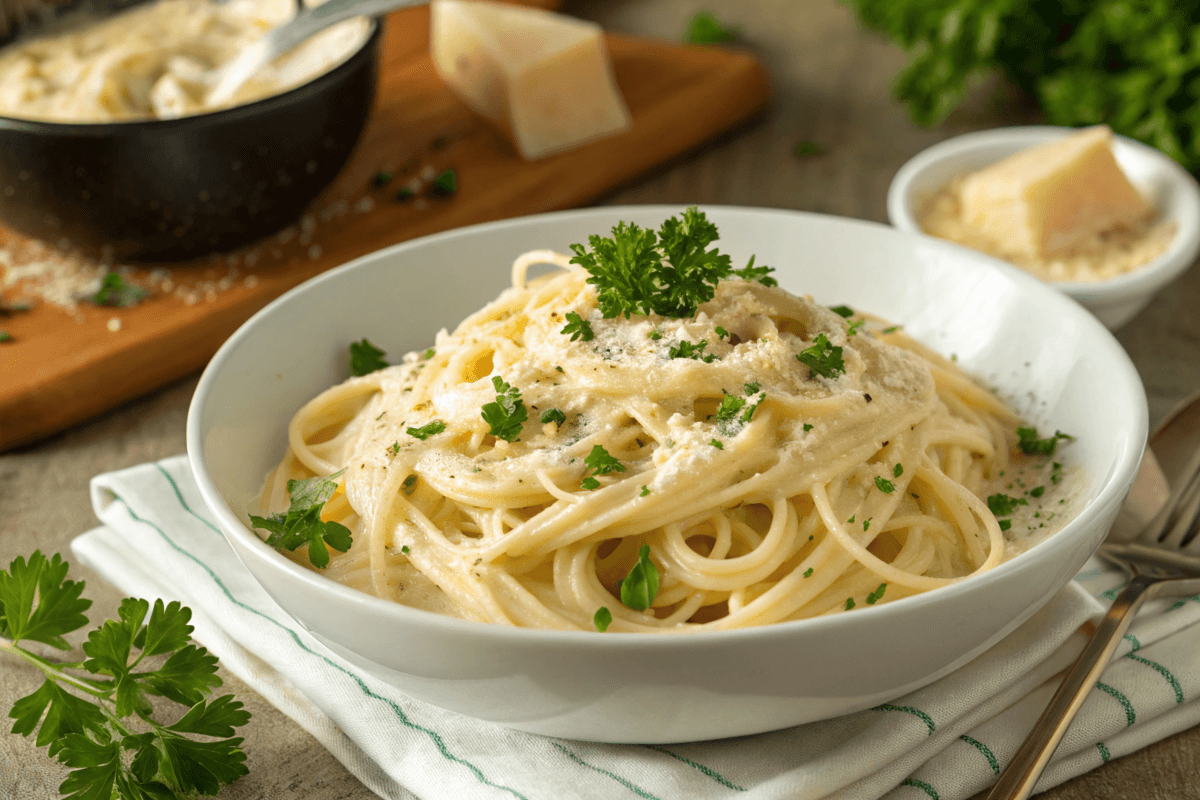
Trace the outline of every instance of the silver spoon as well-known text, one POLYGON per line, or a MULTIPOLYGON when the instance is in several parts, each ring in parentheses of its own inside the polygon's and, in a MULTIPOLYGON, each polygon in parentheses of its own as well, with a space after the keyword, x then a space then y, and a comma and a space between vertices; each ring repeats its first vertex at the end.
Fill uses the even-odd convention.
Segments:
POLYGON ((260 69, 315 34, 342 21, 360 16, 377 17, 398 9, 426 4, 429 0, 330 0, 318 6, 300 9, 291 20, 269 31, 261 38, 243 50, 233 59, 211 73, 209 78, 214 84, 206 100, 207 107, 226 106, 234 97, 239 89, 260 69))
MULTIPOLYGON (((1067 673, 1047 707, 990 792, 986 800, 1024 800, 1029 797, 1076 713, 1112 658, 1137 610, 1146 600, 1172 596, 1186 596, 1200 591, 1200 458, 1200 393, 1181 403, 1152 433, 1146 455, 1161 462, 1172 492, 1136 538, 1110 535, 1096 554, 1131 571, 1130 581, 1114 602, 1081 655, 1067 673)), ((1141 482, 1142 500, 1151 495, 1140 471, 1131 495, 1138 493, 1141 482)))

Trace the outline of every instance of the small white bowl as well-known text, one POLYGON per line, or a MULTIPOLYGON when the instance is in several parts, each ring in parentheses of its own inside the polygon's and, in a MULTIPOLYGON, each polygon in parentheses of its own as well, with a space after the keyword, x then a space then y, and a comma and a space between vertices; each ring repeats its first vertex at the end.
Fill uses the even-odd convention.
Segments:
MULTIPOLYGON (((1200 185, 1180 164, 1157 150, 1122 136, 1114 136, 1113 150, 1116 160, 1134 185, 1161 211, 1161 219, 1174 221, 1178 230, 1167 250, 1151 262, 1130 273, 1099 282, 1055 282, 1050 284, 1085 306, 1113 331, 1119 328, 1150 302, 1154 295, 1192 266, 1200 249, 1200 185)), ((994 129, 954 137, 920 152, 901 167, 890 184, 887 200, 889 222, 900 230, 923 233, 916 219, 916 201, 936 191, 958 175, 985 167, 1024 149, 1067 136, 1078 129, 1049 126, 1032 126, 994 129)))
POLYGON ((199 383, 188 416, 188 453, 200 490, 230 544, 253 576, 282 608, 341 657, 417 699, 495 723, 546 735, 614 742, 664 743, 752 734, 862 710, 925 685, 984 652, 1060 591, 1103 539, 1133 480, 1147 436, 1146 400, 1135 368, 1111 334, 1081 307, 1020 270, 964 248, 868 222, 778 210, 710 207, 704 210, 720 230, 720 249, 741 264, 752 254, 773 267, 782 287, 829 305, 844 303, 885 316, 1000 389, 1019 414, 1047 430, 1061 429, 1077 436, 1061 457, 1089 476, 1082 513, 1047 540, 985 574, 919 595, 848 613, 740 630, 678 635, 607 634, 522 629, 445 617, 362 594, 286 559, 247 528, 245 509, 286 449, 288 420, 304 402, 348 376, 347 345, 364 337, 393 356, 427 347, 438 328, 453 326, 510 284, 512 258, 527 249, 567 249, 623 220, 654 228, 680 208, 648 206, 570 211, 479 225, 396 245, 314 278, 280 297, 244 324, 215 355, 199 383))

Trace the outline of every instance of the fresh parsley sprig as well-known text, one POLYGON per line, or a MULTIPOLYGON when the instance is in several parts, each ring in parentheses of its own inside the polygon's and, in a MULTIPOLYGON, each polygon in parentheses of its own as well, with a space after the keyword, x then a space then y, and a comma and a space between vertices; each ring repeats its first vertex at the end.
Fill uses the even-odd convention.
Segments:
POLYGON ((37 667, 46 678, 35 692, 16 701, 10 711, 14 733, 32 736, 38 746, 49 746, 49 754, 71 770, 58 791, 71 800, 168 800, 201 794, 210 796, 248 772, 235 729, 247 723, 251 716, 232 695, 210 696, 222 682, 216 674, 218 660, 202 647, 189 643, 191 611, 178 603, 127 598, 119 606, 118 617, 90 633, 84 646, 85 661, 57 664, 22 647, 21 642, 34 641, 69 651, 64 635, 85 626, 91 601, 80 597, 85 583, 67 580, 68 564, 57 554, 48 559, 37 550, 27 559, 17 557, 0 577, 0 648, 37 667), (188 709, 170 725, 156 717, 150 697, 163 697, 188 709), (157 667, 148 662, 166 656, 157 667))
POLYGON ((497 438, 510 442, 518 441, 523 424, 528 420, 528 412, 522 400, 520 391, 497 376, 493 376, 492 382, 497 394, 495 401, 484 405, 481 410, 481 416, 489 426, 489 433, 497 438))
POLYGON ((696 344, 682 339, 679 343, 668 348, 668 359, 688 359, 699 360, 705 363, 711 363, 718 357, 714 354, 706 354, 704 351, 707 345, 707 341, 703 339, 696 344))
POLYGON ((293 551, 307 543, 309 560, 316 568, 328 567, 330 556, 326 545, 340 552, 348 551, 352 543, 352 535, 349 529, 336 521, 321 521, 321 510, 337 489, 337 478, 342 474, 340 470, 327 478, 317 477, 305 480, 289 480, 287 486, 290 497, 290 505, 287 512, 265 517, 250 515, 252 526, 268 531, 267 544, 276 549, 293 551))
POLYGON ((441 420, 434 420, 426 425, 419 427, 409 427, 405 430, 408 435, 423 441, 446 430, 446 423, 441 420))
MULTIPOLYGON (((719 281, 735 273, 730 258, 709 245, 718 238, 717 228, 694 206, 683 211, 682 218, 672 217, 664 221, 657 233, 632 223, 620 222, 613 228, 611 237, 589 236, 590 251, 581 244, 571 244, 574 255, 570 262, 584 267, 590 274, 587 282, 596 287, 598 308, 605 319, 654 314, 666 317, 685 318, 693 316, 699 305, 712 299, 719 281)), ((769 267, 755 267, 752 258, 746 268, 736 271, 737 276, 770 284, 769 267)))

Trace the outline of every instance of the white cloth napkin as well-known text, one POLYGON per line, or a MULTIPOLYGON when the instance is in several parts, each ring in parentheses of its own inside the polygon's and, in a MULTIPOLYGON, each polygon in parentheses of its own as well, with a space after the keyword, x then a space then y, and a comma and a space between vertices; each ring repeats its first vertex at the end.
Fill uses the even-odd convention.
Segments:
MULTIPOLYGON (((194 636, 220 658, 221 663, 311 733, 369 788, 384 798, 549 800, 638 797, 648 800, 696 798, 887 798, 891 800, 952 800, 969 797, 994 781, 1051 695, 1057 674, 1075 658, 1084 643, 1079 627, 1098 616, 1123 583, 1123 577, 1093 562, 1051 603, 985 655, 926 688, 867 711, 771 733, 721 741, 667 746, 607 745, 545 738, 513 731, 423 704, 356 670, 313 639, 261 590, 212 523, 183 456, 96 477, 91 485, 96 512, 104 524, 73 541, 75 556, 131 596, 181 601, 193 609, 194 636)), ((1038 787, 1047 788, 1200 722, 1200 597, 1150 606, 1135 622, 1118 655, 1082 709, 1038 787)))

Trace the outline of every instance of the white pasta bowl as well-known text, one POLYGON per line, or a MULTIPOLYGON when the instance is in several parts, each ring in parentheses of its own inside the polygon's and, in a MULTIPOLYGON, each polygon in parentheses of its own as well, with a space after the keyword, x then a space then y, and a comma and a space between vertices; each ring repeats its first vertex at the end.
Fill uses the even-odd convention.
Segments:
MULTIPOLYGON (((1112 331, 1120 328, 1151 301, 1160 290, 1184 273, 1193 264, 1200 249, 1200 185, 1180 164, 1161 152, 1124 136, 1114 136, 1113 150, 1115 158, 1132 183, 1160 212, 1160 220, 1174 222, 1178 231, 1166 251, 1147 264, 1131 272, 1098 282, 1056 282, 1051 284, 1086 307, 1112 331)), ((887 201, 889 221, 899 230, 921 233, 917 218, 919 203, 958 175, 986 167, 1020 151, 1072 134, 1078 129, 1049 126, 1031 126, 985 130, 948 139, 919 153, 903 165, 890 184, 887 201)))
POLYGON ((797 212, 713 207, 705 210, 720 229, 722 252, 775 266, 781 286, 827 304, 847 303, 904 324, 907 331, 997 387, 1027 421, 1077 436, 1061 457, 1086 471, 1086 504, 1078 517, 1044 542, 989 572, 921 595, 840 614, 737 631, 654 635, 528 630, 448 618, 370 597, 302 568, 265 545, 246 525, 246 508, 285 451, 287 422, 306 400, 347 377, 347 345, 364 337, 393 355, 426 347, 440 327, 450 327, 497 295, 509 283, 511 258, 535 247, 565 250, 624 219, 654 228, 679 207, 625 207, 558 213, 474 226, 394 246, 322 275, 287 293, 253 317, 219 350, 201 379, 188 418, 188 454, 203 496, 246 568, 285 611, 343 659, 422 701, 510 727, 547 735, 613 742, 663 743, 753 734, 868 708, 926 684, 982 654, 1061 590, 1106 534, 1131 484, 1147 434, 1147 403, 1135 368, 1109 332, 1077 304, 1023 272, 963 248, 871 223, 797 212))

